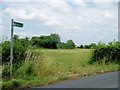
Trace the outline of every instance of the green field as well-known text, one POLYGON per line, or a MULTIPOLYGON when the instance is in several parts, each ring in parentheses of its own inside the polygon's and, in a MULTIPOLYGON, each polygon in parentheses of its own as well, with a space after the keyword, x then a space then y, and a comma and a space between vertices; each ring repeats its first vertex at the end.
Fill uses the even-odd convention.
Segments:
POLYGON ((50 75, 52 71, 55 74, 71 76, 76 74, 78 76, 83 76, 89 74, 87 75, 92 74, 96 74, 97 72, 101 72, 108 71, 117 70, 118 68, 119 67, 115 64, 114 66, 114 64, 106 65, 104 63, 100 65, 97 64, 97 63, 93 65, 91 65, 87 62, 89 61, 92 54, 92 50, 90 49, 83 49, 67 50, 68 49, 64 50, 57 50, 43 49, 42 51, 45 55, 45 65, 42 67, 45 67, 47 71, 47 69, 49 70, 45 73, 48 73, 50 75))
POLYGON ((75 50, 42 50, 42 51, 45 55, 45 62, 43 67, 45 68, 46 72, 44 72, 44 74, 46 73, 46 75, 53 75, 53 74, 57 76, 59 75, 62 76, 60 75, 67 76, 71 76, 73 74, 78 74, 82 72, 83 72, 83 71, 85 68, 87 64, 87 62, 89 59, 91 54, 91 50, 86 50, 88 49, 84 50, 85 49, 81 50, 83 49, 79 50, 81 49, 77 49, 75 50))
POLYGON ((113 63, 106 65, 104 62, 100 65, 96 63, 91 65, 91 64, 88 63, 92 54, 93 49, 40 49, 36 48, 38 49, 33 49, 32 51, 37 53, 37 54, 39 58, 35 60, 31 61, 27 61, 24 63, 23 64, 19 70, 14 74, 14 78, 13 79, 8 81, 4 81, 3 84, 4 88, 8 87, 12 87, 16 88, 13 83, 17 83, 18 87, 23 87, 21 88, 30 87, 46 85, 51 83, 60 81, 70 79, 75 79, 88 76, 95 75, 99 73, 101 73, 113 71, 118 70, 118 65, 114 63, 113 63), (29 72, 31 74, 28 74, 29 72), (26 73, 27 71, 28 73, 26 73))

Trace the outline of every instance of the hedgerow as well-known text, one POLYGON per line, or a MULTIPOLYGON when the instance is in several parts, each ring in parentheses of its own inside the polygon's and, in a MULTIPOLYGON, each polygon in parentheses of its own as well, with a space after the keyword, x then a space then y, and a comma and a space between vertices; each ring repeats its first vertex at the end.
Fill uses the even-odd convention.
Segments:
MULTIPOLYGON (((13 57, 13 63, 18 63, 23 61, 21 60, 25 60, 26 53, 25 55, 26 50, 28 49, 18 42, 15 42, 14 44, 13 51, 13 55, 14 59, 13 57)), ((7 41, 3 43, 2 46, 2 62, 3 64, 6 63, 10 61, 10 43, 11 42, 7 41)))
POLYGON ((102 43, 97 46, 94 51, 90 61, 91 64, 95 62, 98 62, 100 64, 102 62, 108 63, 112 62, 119 63, 120 61, 120 43, 119 42, 111 43, 113 42, 109 43, 110 44, 106 45, 102 43))

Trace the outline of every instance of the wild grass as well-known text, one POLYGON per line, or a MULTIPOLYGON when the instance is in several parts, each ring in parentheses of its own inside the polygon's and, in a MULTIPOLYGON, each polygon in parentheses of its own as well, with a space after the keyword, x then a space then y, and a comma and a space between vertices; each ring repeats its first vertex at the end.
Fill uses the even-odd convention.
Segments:
POLYGON ((4 77, 3 80, 3 89, 16 88, 25 88, 37 86, 41 86, 46 85, 51 83, 68 79, 73 79, 80 78, 86 76, 97 75, 95 74, 101 73, 113 71, 118 70, 118 65, 115 63, 111 63, 107 65, 103 62, 100 65, 97 63, 92 64, 92 65, 88 63, 92 54, 92 51, 94 50, 88 49, 56 49, 58 50, 52 49, 33 49, 32 51, 36 53, 36 54, 40 57, 35 59, 37 60, 26 60, 21 66, 14 74, 12 79, 10 80, 4 80, 4 77))

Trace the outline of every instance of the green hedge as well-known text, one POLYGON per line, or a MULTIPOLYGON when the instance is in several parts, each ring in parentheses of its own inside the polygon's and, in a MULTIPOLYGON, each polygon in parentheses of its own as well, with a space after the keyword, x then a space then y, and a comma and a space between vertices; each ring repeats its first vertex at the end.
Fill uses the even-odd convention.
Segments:
MULTIPOLYGON (((13 63, 18 63, 23 61, 21 60, 24 60, 26 56, 26 50, 28 49, 19 42, 15 42, 14 44, 13 51, 13 63)), ((5 63, 10 61, 10 43, 11 42, 7 41, 3 43, 2 44, 2 63, 5 63)))
POLYGON ((112 62, 119 63, 120 61, 120 43, 116 42, 117 43, 109 43, 108 45, 100 44, 97 46, 93 53, 93 55, 91 59, 90 63, 99 62, 97 63, 103 62, 107 63, 112 62))

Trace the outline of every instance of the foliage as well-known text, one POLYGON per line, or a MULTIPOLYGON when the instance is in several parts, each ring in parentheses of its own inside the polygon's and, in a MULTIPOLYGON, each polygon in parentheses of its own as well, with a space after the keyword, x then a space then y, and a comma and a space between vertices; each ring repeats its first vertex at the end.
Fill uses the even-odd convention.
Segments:
POLYGON ((70 49, 74 49, 75 48, 75 44, 72 40, 68 40, 66 44, 67 47, 65 48, 70 49))
POLYGON ((57 44, 57 48, 60 49, 65 49, 66 47, 66 43, 60 42, 61 43, 57 44))
POLYGON ((97 45, 95 43, 91 43, 90 46, 90 48, 94 49, 94 47, 95 49, 97 45))
MULTIPOLYGON (((26 39, 19 39, 17 35, 15 35, 14 38, 13 52, 13 63, 19 63, 23 61, 24 59, 25 61, 26 56, 26 52, 28 44, 27 45, 26 39)), ((2 43, 2 63, 5 63, 10 61, 10 42, 8 41, 4 41, 6 42, 2 43)))
POLYGON ((96 48, 96 44, 94 43, 90 43, 92 44, 86 45, 87 44, 83 45, 81 43, 81 45, 76 48, 87 49, 92 49, 96 48))
POLYGON ((114 62, 119 63, 120 59, 120 43, 118 42, 112 43, 114 42, 111 42, 107 45, 106 45, 103 43, 99 43, 93 53, 93 55, 91 59, 90 63, 99 62, 99 63, 103 62, 107 63, 114 62))
POLYGON ((12 80, 5 82, 5 80, 2 84, 2 90, 14 90, 15 88, 19 88, 20 85, 24 83, 25 83, 25 81, 21 79, 12 79, 12 80))
POLYGON ((30 76, 34 75, 33 74, 33 68, 32 63, 34 62, 28 61, 24 61, 26 62, 22 63, 21 67, 18 69, 14 75, 15 77, 24 78, 22 79, 27 79, 32 78, 30 76), (29 76, 30 77, 28 77, 28 76, 29 76))
POLYGON ((81 46, 77 48, 84 48, 84 46, 83 45, 79 45, 81 46))
POLYGON ((7 65, 3 65, 2 68, 2 78, 4 79, 6 79, 4 78, 9 79, 10 73, 10 66, 6 64, 7 65))
POLYGON ((37 59, 32 61, 30 60, 24 61, 20 67, 14 74, 12 79, 10 80, 4 80, 4 77, 3 80, 3 86, 2 86, 4 90, 8 90, 12 89, 17 90, 28 87, 27 88, 31 87, 40 86, 46 85, 50 83, 62 80, 70 79, 74 79, 80 77, 92 75, 94 75, 98 73, 102 73, 110 71, 118 70, 118 65, 114 63, 111 63, 108 65, 103 64, 101 65, 96 64, 90 65, 88 62, 91 55, 91 50, 89 49, 73 49, 69 50, 65 49, 45 49, 35 48, 31 50, 36 53, 36 54, 41 57, 37 59))
POLYGON ((35 46, 45 48, 56 49, 57 48, 57 44, 60 43, 60 38, 58 34, 51 34, 50 36, 46 36, 36 37, 32 37, 31 42, 32 46, 35 46))
POLYGON ((75 43, 71 40, 69 40, 65 43, 62 42, 57 45, 57 48, 64 49, 74 49, 75 47, 75 43))
MULTIPOLYGON (((26 54, 27 54, 26 52, 28 48, 32 46, 32 47, 34 46, 44 48, 55 49, 59 48, 66 49, 74 49, 75 47, 75 45, 73 41, 71 40, 69 40, 65 43, 61 43, 60 40, 60 36, 57 34, 50 34, 49 36, 33 37, 29 40, 29 38, 25 37, 27 38, 19 38, 19 36, 18 35, 14 35, 14 39, 13 54, 13 63, 20 63, 26 59, 26 54)), ((10 61, 10 41, 6 41, 2 43, 2 63, 5 63, 10 61)))
POLYGON ((115 63, 119 62, 120 58, 120 43, 116 42, 116 43, 111 42, 107 45, 101 42, 97 45, 93 43, 89 45, 82 45, 79 47, 84 49, 73 49, 75 48, 75 44, 72 40, 68 40, 66 43, 62 43, 58 34, 52 34, 48 36, 34 37, 33 36, 31 40, 28 39, 30 38, 20 39, 16 34, 14 37, 14 49, 13 56, 14 54, 13 67, 13 79, 9 82, 10 77, 9 76, 10 72, 9 69, 10 67, 8 61, 9 63, 10 57, 10 42, 8 41, 4 41, 6 42, 2 43, 3 48, 2 49, 3 63, 5 63, 2 68, 2 72, 3 80, 6 83, 3 83, 3 89, 10 88, 15 88, 19 87, 24 84, 28 85, 30 85, 26 87, 31 87, 31 85, 35 86, 37 84, 43 82, 42 85, 48 84, 55 81, 60 80, 62 80, 72 78, 76 76, 80 77, 82 76, 91 75, 102 72, 118 70, 117 64, 115 63), (110 62, 114 62, 112 63, 107 64, 109 65, 103 64, 99 65, 93 62, 99 62, 99 63, 103 62, 107 63, 110 62), (91 56, 91 50, 92 50, 95 49, 92 57, 90 62, 89 59, 91 56), (52 50, 46 49, 41 49, 36 47, 46 48, 50 48, 52 50), (61 49, 55 50, 53 50, 58 48, 62 48, 61 49), (37 80, 33 81, 35 77, 36 79, 37 80), (72 49, 70 50, 65 50, 67 49, 72 49), (90 64, 88 63, 93 63, 95 64, 90 64), (93 49, 88 49, 91 48, 93 49))
POLYGON ((51 34, 48 36, 34 37, 32 37, 31 41, 30 39, 32 46, 35 46, 43 48, 55 49, 59 48, 64 49, 74 49, 75 47, 75 43, 71 40, 69 40, 65 43, 61 42, 60 40, 60 36, 57 34, 51 34))
POLYGON ((85 50, 86 49, 90 49, 90 45, 84 45, 85 50))

